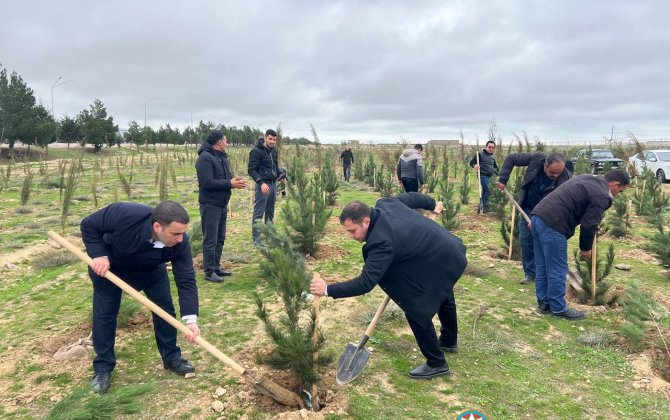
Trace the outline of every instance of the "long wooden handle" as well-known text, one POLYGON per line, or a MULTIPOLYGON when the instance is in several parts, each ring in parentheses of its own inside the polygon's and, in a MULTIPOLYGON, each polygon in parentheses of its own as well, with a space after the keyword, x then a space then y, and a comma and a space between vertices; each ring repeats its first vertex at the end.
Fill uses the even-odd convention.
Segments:
POLYGON ((513 204, 519 211, 520 213, 524 218, 530 227, 531 221, 528 215, 527 215, 516 201, 513 195, 505 188, 503 190, 507 196, 513 204))
POLYGON ((597 232, 593 240, 591 256, 592 261, 591 280, 591 298, 595 306, 596 292, 596 287, 597 265, 597 232))
POLYGON ((513 207, 511 218, 510 229, 509 249, 508 254, 508 260, 511 260, 512 253, 513 249, 513 245, 515 222, 516 207, 513 207))
POLYGON ((385 310, 390 300, 390 296, 389 298, 388 294, 378 308, 376 313, 365 332, 364 335, 369 337, 372 333, 375 328, 378 321, 382 314, 385 310))
MULTIPOLYGON (((477 168, 478 184, 478 188, 479 198, 481 201, 482 195, 481 177, 480 170, 481 168, 479 168, 478 170, 477 168)), ((476 162, 478 167, 480 167, 479 152, 479 150, 477 150, 476 157, 476 162)))
MULTIPOLYGON (((190 329, 147 298, 110 271, 103 276, 109 280, 147 308, 167 322, 178 330, 187 335, 192 333, 190 329)), ((195 340, 195 342, 236 372, 242 376, 246 369, 231 359, 199 335, 195 340)), ((54 240, 90 266, 93 267, 93 261, 89 256, 59 235, 53 231, 48 231, 48 236, 54 240)))

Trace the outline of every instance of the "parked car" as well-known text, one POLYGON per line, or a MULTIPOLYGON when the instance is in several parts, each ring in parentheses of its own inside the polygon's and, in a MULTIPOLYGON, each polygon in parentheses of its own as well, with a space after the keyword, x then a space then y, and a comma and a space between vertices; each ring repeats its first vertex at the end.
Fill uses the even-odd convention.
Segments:
POLYGON ((670 179, 668 176, 670 176, 670 150, 648 150, 637 154, 629 159, 629 163, 634 166, 638 174, 641 174, 644 168, 648 169, 655 175, 658 180, 662 183, 670 179))
POLYGON ((624 161, 615 157, 611 151, 606 149, 592 149, 590 155, 588 149, 582 149, 577 152, 576 156, 570 158, 566 165, 570 171, 574 171, 574 166, 581 157, 585 157, 590 166, 590 172, 593 174, 604 171, 605 166, 609 164, 610 168, 624 168, 624 161))

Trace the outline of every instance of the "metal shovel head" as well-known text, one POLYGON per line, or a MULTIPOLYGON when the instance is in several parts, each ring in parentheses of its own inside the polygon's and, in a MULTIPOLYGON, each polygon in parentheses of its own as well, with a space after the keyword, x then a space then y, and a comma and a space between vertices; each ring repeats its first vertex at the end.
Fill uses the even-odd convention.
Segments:
POLYGON ((336 374, 336 382, 341 385, 351 382, 360 375, 367 363, 371 354, 365 347, 359 349, 357 345, 352 343, 348 343, 343 354, 339 359, 336 374))
POLYGON ((585 291, 582 287, 583 281, 580 275, 576 272, 572 270, 569 270, 567 276, 568 281, 569 283, 577 292, 582 293, 585 291))

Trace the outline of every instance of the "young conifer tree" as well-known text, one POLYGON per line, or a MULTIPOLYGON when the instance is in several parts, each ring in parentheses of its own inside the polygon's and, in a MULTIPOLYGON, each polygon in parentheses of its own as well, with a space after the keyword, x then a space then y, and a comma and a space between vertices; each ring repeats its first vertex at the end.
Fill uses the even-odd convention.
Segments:
POLYGON ((286 232, 303 253, 314 255, 318 247, 318 242, 325 234, 327 222, 332 213, 332 209, 327 208, 323 200, 320 174, 315 174, 311 181, 307 177, 302 159, 296 155, 288 172, 288 200, 281 213, 286 221, 286 232))
MULTIPOLYGON (((597 258, 596 263, 596 301, 591 303, 598 306, 615 303, 619 296, 613 296, 606 300, 606 294, 612 285, 605 278, 610 274, 614 260, 614 243, 609 243, 607 254, 605 258, 601 258, 599 252, 598 255, 592 255, 592 258, 597 258)), ((585 303, 591 299, 592 287, 592 264, 591 260, 584 261, 580 259, 579 252, 576 248, 574 251, 574 257, 577 270, 582 278, 582 287, 584 291, 578 298, 580 303, 585 303)), ((598 249, 602 248, 599 245, 598 249)))
POLYGON ((270 287, 277 293, 283 305, 283 313, 273 319, 263 298, 256 293, 257 315, 264 323, 265 331, 276 347, 262 359, 275 368, 292 371, 298 380, 300 389, 308 389, 319 381, 317 366, 329 363, 332 358, 318 351, 324 347, 324 336, 318 331, 316 345, 313 340, 316 327, 314 310, 307 297, 311 275, 307 270, 303 256, 296 248, 288 236, 278 232, 273 224, 258 222, 261 242, 259 249, 265 259, 261 264, 261 268, 270 287), (315 361, 315 352, 319 352, 315 361))
POLYGON ((438 184, 439 186, 439 200, 443 202, 444 209, 440 214, 440 221, 445 228, 451 231, 455 230, 461 224, 457 217, 461 205, 459 201, 456 197, 456 191, 455 186, 448 178, 448 164, 444 163, 441 167, 441 178, 438 184))
POLYGON ((460 189, 461 203, 466 205, 469 204, 469 198, 470 192, 472 188, 470 182, 470 169, 466 163, 463 169, 463 174, 462 181, 460 189))
POLYGON ((624 238, 628 236, 632 227, 629 210, 628 199, 622 194, 618 194, 613 201, 613 212, 608 212, 608 227, 607 232, 617 238, 624 238))
POLYGON ((326 204, 333 207, 336 203, 336 199, 338 195, 337 191, 339 187, 339 180, 333 168, 332 160, 328 158, 325 161, 324 167, 321 174, 322 187, 326 194, 326 204))

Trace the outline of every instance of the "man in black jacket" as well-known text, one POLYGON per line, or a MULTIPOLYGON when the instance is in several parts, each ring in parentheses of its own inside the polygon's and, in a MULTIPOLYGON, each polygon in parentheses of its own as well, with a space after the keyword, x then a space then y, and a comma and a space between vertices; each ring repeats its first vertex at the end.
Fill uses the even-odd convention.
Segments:
POLYGON ((259 233, 255 225, 257 220, 264 219, 264 222, 272 222, 274 218, 274 214, 276 197, 276 189, 275 184, 276 180, 284 181, 285 177, 285 172, 278 165, 278 154, 275 148, 277 134, 273 129, 268 129, 265 133, 264 138, 260 139, 255 146, 250 152, 248 166, 248 174, 256 184, 254 207, 252 219, 252 239, 256 245, 260 239, 259 233))
POLYGON ((351 166, 354 162, 354 156, 352 152, 351 147, 347 147, 341 154, 340 159, 342 160, 344 180, 348 182, 350 180, 351 170, 351 166))
POLYGON ((581 225, 580 232, 579 247, 582 258, 596 258, 591 253, 592 244, 605 211, 611 206, 613 198, 628 187, 630 182, 628 174, 623 170, 615 169, 602 176, 583 175, 577 176, 564 183, 540 202, 533 210, 532 225, 536 266, 536 294, 538 305, 537 311, 542 314, 551 314, 569 319, 580 319, 584 317, 584 313, 568 307, 565 298, 565 282, 568 271, 567 250, 567 240, 573 236, 577 225, 581 225))
POLYGON ((206 280, 214 282, 223 282, 222 277, 231 275, 232 273, 221 268, 220 262, 225 240, 227 215, 227 207, 233 188, 247 188, 246 182, 238 177, 234 177, 228 163, 226 151, 228 147, 227 139, 220 130, 214 130, 208 136, 201 146, 198 152, 199 156, 195 166, 199 185, 199 207, 201 218, 201 226, 203 237, 203 266, 206 280))
MULTIPOLYGON (((530 214, 535 206, 547 195, 570 178, 572 174, 566 169, 565 158, 561 155, 556 153, 548 155, 541 152, 534 153, 513 153, 506 158, 500 173, 499 181, 496 185, 499 190, 504 191, 514 167, 527 167, 516 201, 526 214, 530 214)), ((521 248, 523 269, 525 275, 520 284, 528 284, 535 281, 535 266, 533 236, 530 228, 524 218, 519 217, 519 239, 521 248)))
MULTIPOLYGON (((87 253, 93 260, 93 267, 88 269, 93 286, 93 308, 92 337, 96 356, 93 362, 94 376, 91 382, 93 390, 100 393, 105 392, 110 386, 111 373, 116 364, 114 345, 118 314, 121 301, 122 290, 103 277, 110 269, 137 290, 144 291, 148 298, 171 315, 176 316, 165 263, 170 261, 177 288, 182 319, 191 331, 188 341, 193 341, 200 333, 196 322, 199 311, 198 294, 189 241, 187 233, 189 216, 182 206, 173 201, 165 201, 158 204, 154 210, 149 206, 133 203, 115 203, 95 212, 82 220, 80 227, 87 253)), ((153 320, 156 342, 165 368, 181 375, 195 371, 194 367, 185 359, 181 358, 181 349, 176 345, 177 333, 176 329, 158 316, 153 315, 153 320)))
POLYGON ((413 210, 421 207, 439 215, 443 206, 428 196, 413 191, 396 197, 380 199, 373 209, 359 201, 348 204, 340 216, 340 222, 352 238, 365 244, 362 249, 365 264, 360 275, 352 280, 328 285, 320 279, 311 280, 310 292, 320 296, 330 296, 336 299, 366 294, 378 284, 404 312, 418 344, 427 362, 409 372, 410 378, 425 379, 448 374, 449 370, 443 351, 457 352, 457 315, 453 287, 464 271, 467 264, 466 249, 461 240, 439 225, 413 210), (436 313, 441 321, 441 333, 438 341, 432 320, 436 313))
POLYGON ((488 210, 489 188, 490 178, 498 173, 498 166, 494 156, 495 146, 495 142, 488 140, 484 149, 478 152, 479 156, 479 164, 477 164, 477 156, 473 157, 469 163, 471 167, 480 172, 480 182, 482 190, 482 195, 480 203, 482 207, 483 212, 487 214, 488 210))

